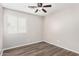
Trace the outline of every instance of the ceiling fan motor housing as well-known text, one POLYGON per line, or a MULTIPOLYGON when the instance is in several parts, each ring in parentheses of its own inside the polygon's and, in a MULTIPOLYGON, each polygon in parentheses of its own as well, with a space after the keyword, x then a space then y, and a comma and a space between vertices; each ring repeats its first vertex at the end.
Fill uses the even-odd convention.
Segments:
POLYGON ((38 7, 42 7, 42 3, 38 3, 38 5, 37 3, 38 7))

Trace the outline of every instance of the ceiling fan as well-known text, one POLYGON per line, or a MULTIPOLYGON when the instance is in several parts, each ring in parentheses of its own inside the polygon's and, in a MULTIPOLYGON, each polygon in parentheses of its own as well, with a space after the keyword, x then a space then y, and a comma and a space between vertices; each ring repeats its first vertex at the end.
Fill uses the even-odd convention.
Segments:
POLYGON ((47 13, 47 11, 43 8, 52 7, 52 5, 43 5, 43 3, 37 3, 37 6, 28 6, 28 8, 34 8, 35 9, 36 8, 35 12, 36 14, 39 10, 40 7, 41 9, 44 13, 47 13))

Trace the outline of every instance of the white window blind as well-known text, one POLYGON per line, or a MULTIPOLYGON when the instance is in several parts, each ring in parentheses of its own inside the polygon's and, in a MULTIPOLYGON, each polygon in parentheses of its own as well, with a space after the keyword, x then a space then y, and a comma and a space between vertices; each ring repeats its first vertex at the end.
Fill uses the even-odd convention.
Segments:
POLYGON ((23 17, 19 17, 18 20, 17 24, 18 22, 18 31, 19 33, 23 33, 26 32, 26 19, 23 17))
POLYGON ((17 17, 14 15, 10 14, 10 16, 8 13, 7 18, 7 25, 6 23, 7 27, 7 32, 10 33, 17 33, 17 26, 18 28, 17 23, 17 17))
POLYGON ((7 33, 25 33, 26 31, 26 17, 18 15, 15 15, 11 13, 7 13, 6 16, 6 27, 7 33))

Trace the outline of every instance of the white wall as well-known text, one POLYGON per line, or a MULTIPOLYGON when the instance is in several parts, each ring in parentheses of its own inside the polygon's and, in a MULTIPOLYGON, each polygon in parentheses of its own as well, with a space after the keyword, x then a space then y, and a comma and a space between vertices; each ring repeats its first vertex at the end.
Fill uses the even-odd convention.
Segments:
POLYGON ((48 42, 48 43, 52 44, 65 48, 76 52, 79 53, 79 7, 71 7, 71 8, 59 10, 54 13, 52 13, 52 14, 45 17, 44 22, 44 41, 48 42))
POLYGON ((2 20, 3 16, 3 10, 1 6, 0 7, 0 55, 2 55, 2 46, 3 34, 3 20, 2 22, 3 18, 2 20))
MULTIPOLYGON (((24 15, 27 18, 27 25, 26 25, 27 27, 26 28, 27 28, 27 32, 23 34, 21 33, 21 34, 7 34, 7 33, 5 33, 5 31, 4 31, 5 34, 4 36, 4 41, 3 42, 5 43, 3 44, 4 46, 3 49, 13 48, 13 47, 22 46, 22 45, 28 45, 28 44, 32 44, 33 43, 39 42, 42 41, 42 25, 43 25, 43 20, 42 20, 42 17, 39 16, 31 15, 32 14, 22 13, 23 12, 13 11, 14 10, 4 9, 4 14, 5 14, 5 12, 14 12, 15 14, 21 14, 21 15, 24 15)), ((4 22, 6 19, 4 19, 4 22)), ((6 29, 5 30, 6 30, 6 29)))

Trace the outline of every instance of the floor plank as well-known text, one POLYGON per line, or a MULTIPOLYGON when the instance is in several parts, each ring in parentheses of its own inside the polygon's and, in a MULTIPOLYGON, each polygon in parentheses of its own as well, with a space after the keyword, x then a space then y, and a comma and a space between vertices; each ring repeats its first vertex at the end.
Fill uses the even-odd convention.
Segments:
POLYGON ((45 42, 41 42, 33 44, 20 47, 19 47, 12 49, 6 50, 3 52, 3 56, 79 56, 79 54, 73 52, 59 47, 49 44, 45 42))

